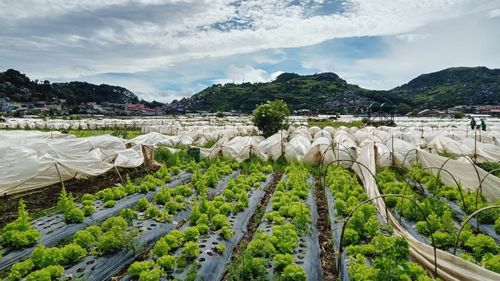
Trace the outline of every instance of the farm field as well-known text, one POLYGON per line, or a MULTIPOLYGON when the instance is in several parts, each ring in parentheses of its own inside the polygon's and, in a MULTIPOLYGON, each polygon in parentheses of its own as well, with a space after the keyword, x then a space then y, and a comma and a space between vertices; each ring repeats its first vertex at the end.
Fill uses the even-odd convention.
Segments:
POLYGON ((127 137, 107 134, 107 128, 97 135, 84 132, 65 134, 56 131, 0 130, 0 160, 6 167, 0 171, 2 200, 17 210, 17 216, 7 221, 0 231, 0 277, 4 280, 335 280, 500 280, 500 180, 497 176, 500 168, 500 126, 492 119, 488 131, 472 131, 465 120, 400 120, 398 127, 302 126, 299 122, 265 139, 254 126, 233 120, 224 125, 181 123, 140 125, 127 137), (114 179, 83 192, 72 192, 95 177, 107 177, 112 174, 114 179), (47 200, 44 213, 32 208, 40 205, 39 193, 46 188, 53 190, 54 201, 47 200))

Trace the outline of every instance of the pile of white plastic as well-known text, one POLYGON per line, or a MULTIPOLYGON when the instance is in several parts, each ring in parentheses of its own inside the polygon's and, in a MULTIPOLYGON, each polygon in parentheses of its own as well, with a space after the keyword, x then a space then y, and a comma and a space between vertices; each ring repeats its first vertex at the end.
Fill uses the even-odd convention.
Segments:
POLYGON ((11 194, 35 189, 73 178, 80 178, 100 175, 116 167, 132 168, 140 166, 144 161, 141 146, 134 146, 127 149, 125 140, 108 135, 84 138, 76 138, 70 135, 64 135, 57 132, 50 132, 46 133, 34 131, 0 131, 0 194, 11 194))

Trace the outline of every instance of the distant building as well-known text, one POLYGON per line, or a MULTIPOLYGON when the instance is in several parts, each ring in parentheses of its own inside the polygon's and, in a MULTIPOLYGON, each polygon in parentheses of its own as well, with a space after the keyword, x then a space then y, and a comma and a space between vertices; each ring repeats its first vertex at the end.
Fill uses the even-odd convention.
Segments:
POLYGON ((157 109, 153 108, 149 108, 145 106, 147 105, 141 103, 139 104, 132 104, 126 103, 125 105, 125 109, 126 113, 130 114, 143 115, 157 115, 157 109))
POLYGON ((8 101, 8 100, 4 98, 0 98, 0 112, 12 112, 12 111, 14 108, 13 104, 8 101))
POLYGON ((479 106, 475 106, 475 113, 481 114, 500 115, 500 105, 477 105, 479 106))

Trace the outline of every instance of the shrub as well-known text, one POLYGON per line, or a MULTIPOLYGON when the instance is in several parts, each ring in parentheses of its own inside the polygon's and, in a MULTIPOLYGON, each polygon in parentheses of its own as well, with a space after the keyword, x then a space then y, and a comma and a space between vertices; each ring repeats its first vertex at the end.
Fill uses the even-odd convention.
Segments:
POLYGON ((73 243, 65 246, 61 249, 63 258, 63 264, 71 264, 75 263, 84 259, 87 254, 87 251, 79 245, 77 244, 73 244, 73 243))
POLYGON ((263 133, 265 137, 269 137, 281 129, 286 129, 286 125, 284 123, 286 116, 290 115, 290 110, 285 102, 281 100, 275 100, 273 101, 269 101, 256 107, 256 108, 253 112, 253 118, 252 120, 255 126, 259 128, 263 133))
POLYGON ((105 201, 103 206, 106 208, 111 208, 115 206, 116 202, 115 200, 107 200, 109 201, 105 201))
POLYGON ((59 248, 47 248, 41 244, 38 244, 36 248, 34 249, 32 253, 31 258, 34 264, 39 268, 43 268, 52 265, 58 265, 63 261, 63 257, 62 252, 59 248))
POLYGON ((174 269, 176 262, 176 257, 169 255, 163 255, 157 259, 157 264, 164 270, 168 272, 174 271, 172 270, 174 269))
POLYGON ((498 217, 495 222, 494 228, 496 233, 499 234, 500 234, 500 217, 498 217))
POLYGON ((199 247, 197 242, 194 242, 190 241, 185 243, 182 249, 182 253, 184 257, 188 260, 192 260, 196 258, 199 254, 199 247))
POLYGON ((75 207, 66 210, 65 215, 65 222, 68 223, 80 223, 84 221, 85 216, 83 211, 75 207))
POLYGON ((20 280, 33 269, 35 265, 34 266, 33 260, 29 258, 25 260, 26 261, 16 263, 12 266, 9 274, 7 277, 7 281, 15 281, 20 280))
POLYGON ((134 277, 139 277, 142 272, 148 270, 154 266, 154 261, 137 261, 133 263, 132 263, 129 268, 128 270, 128 274, 134 277))

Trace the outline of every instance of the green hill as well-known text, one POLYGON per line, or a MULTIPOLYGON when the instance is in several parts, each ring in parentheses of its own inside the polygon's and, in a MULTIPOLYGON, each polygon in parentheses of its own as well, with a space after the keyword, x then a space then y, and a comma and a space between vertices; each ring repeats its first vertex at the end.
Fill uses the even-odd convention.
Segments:
POLYGON ((238 110, 246 112, 252 111, 256 105, 264 102, 268 100, 281 99, 287 102, 290 107, 295 110, 304 109, 322 112, 334 110, 359 110, 361 105, 365 102, 364 96, 368 91, 355 85, 351 85, 334 73, 325 73, 302 76, 290 73, 285 73, 278 76, 276 80, 268 83, 253 83, 233 84, 231 83, 223 85, 217 84, 207 88, 189 98, 182 99, 181 101, 174 101, 172 105, 177 105, 189 110, 202 111, 221 111, 238 110))
POLYGON ((205 89, 191 97, 172 102, 171 106, 180 108, 190 111, 219 111, 240 110, 246 112, 252 111, 256 105, 268 100, 281 99, 288 103, 293 110, 307 109, 315 112, 328 113, 341 112, 352 113, 363 112, 371 102, 390 102, 397 106, 404 104, 409 105, 413 109, 432 108, 443 109, 458 105, 500 104, 500 69, 489 69, 485 67, 461 67, 447 69, 433 73, 422 75, 399 87, 386 91, 377 91, 360 88, 356 85, 349 84, 334 73, 325 73, 303 76, 291 73, 280 74, 275 81, 264 83, 253 83, 214 85, 205 89))
POLYGON ((139 98, 132 92, 122 87, 106 85, 107 84, 96 85, 85 82, 51 83, 47 80, 43 81, 33 81, 25 75, 16 70, 10 69, 4 72, 0 72, 0 98, 8 98, 14 102, 51 101, 55 99, 65 99, 67 104, 76 106, 83 102, 96 102, 100 104, 105 102, 114 103, 123 103, 128 102, 135 103, 139 102, 139 98))
POLYGON ((500 69, 489 69, 485 67, 458 67, 456 68, 451 68, 436 72, 422 75, 401 86, 391 90, 391 95, 396 95, 411 100, 413 104, 422 107, 427 107, 448 108, 457 105, 499 104, 500 104, 500 69))

